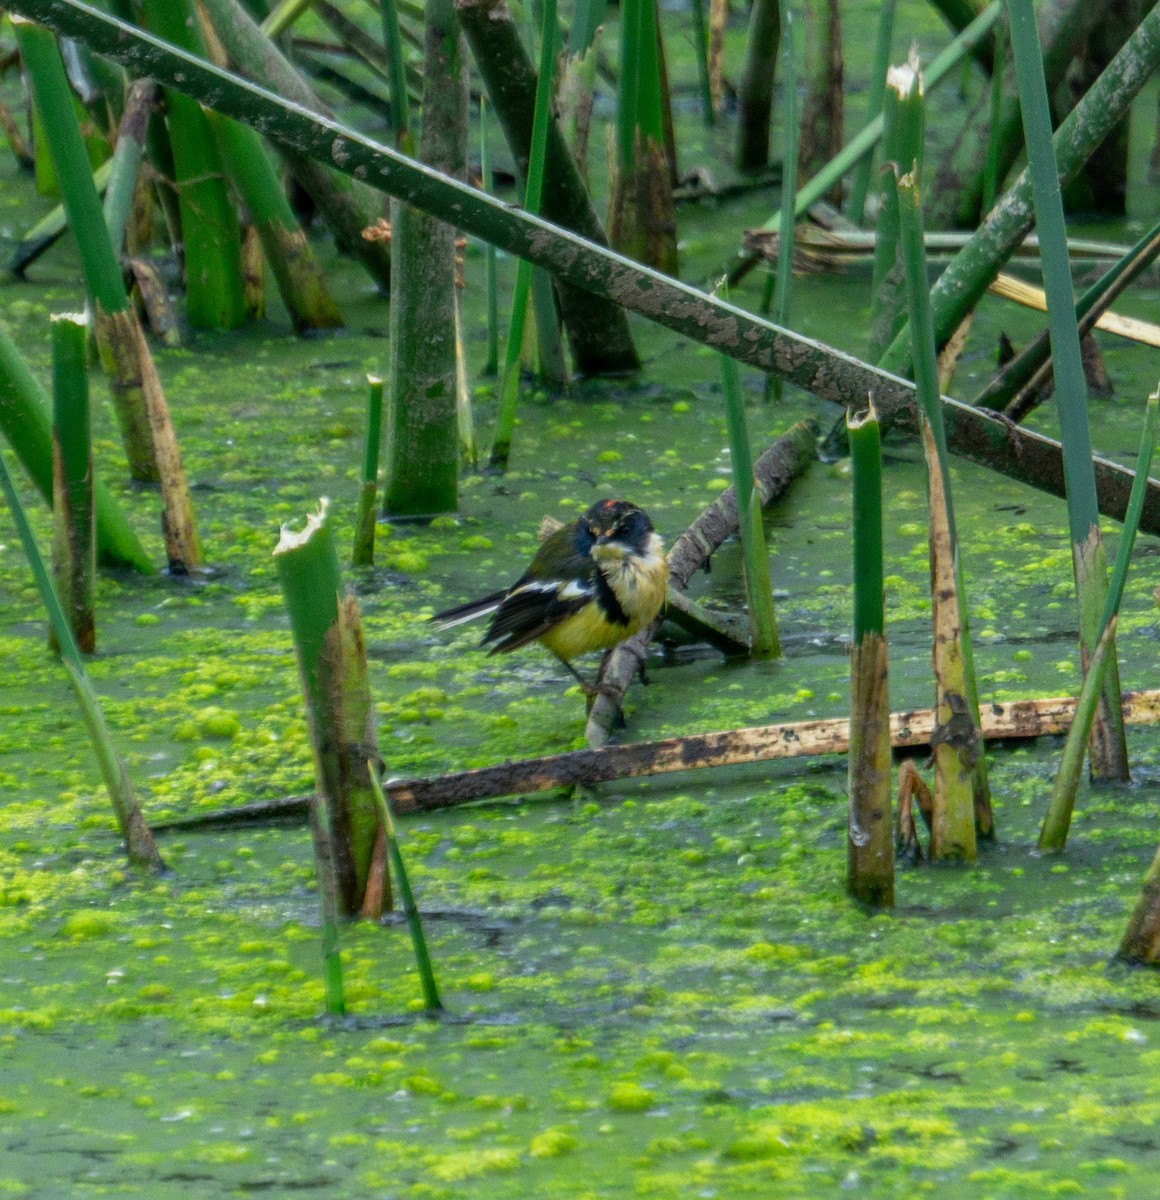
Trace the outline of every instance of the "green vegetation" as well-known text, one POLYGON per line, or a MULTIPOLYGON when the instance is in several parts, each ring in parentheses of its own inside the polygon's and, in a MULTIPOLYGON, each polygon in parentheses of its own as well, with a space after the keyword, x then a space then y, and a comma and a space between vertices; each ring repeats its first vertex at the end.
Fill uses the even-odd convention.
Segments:
MULTIPOLYGON (((100 653, 47 648, 45 608, 63 628, 34 545, 48 545, 50 313, 80 308, 90 243, 69 233, 26 261, 0 294, 0 1195, 397 1195, 401 1200, 858 1196, 948 1198, 1148 1195, 1155 1167, 1150 1129, 1160 1111, 1151 1016, 1160 1011, 1160 973, 1108 964, 1155 964, 1160 943, 1156 725, 1129 724, 1131 788, 1080 780, 1084 719, 1114 628, 1131 714, 1155 708, 1157 486, 1145 481, 1156 407, 1141 438, 1138 400, 1155 384, 1150 346, 1094 331, 1114 396, 1085 401, 1099 491, 1085 505, 1102 511, 1116 565, 1084 691, 1054 405, 1020 409, 1026 429, 960 404, 958 396, 996 395, 995 346, 1032 347, 1008 381, 1042 370, 1044 316, 981 290, 1002 253, 976 243, 973 318, 940 402, 919 203, 967 118, 980 145, 998 87, 989 76, 998 6, 901 0, 889 62, 910 50, 954 83, 928 90, 922 174, 906 166, 899 222, 921 336, 895 369, 915 363, 922 443, 904 415, 916 387, 857 358, 870 332, 867 256, 794 279, 793 332, 759 317, 765 281, 741 269, 763 238, 743 239, 782 201, 789 217, 843 234, 874 142, 871 56, 886 40, 882 5, 842 5, 849 128, 871 130, 798 190, 737 171, 738 119, 727 90, 711 127, 702 87, 737 84, 752 14, 715 4, 513 6, 483 0, 456 8, 466 41, 451 37, 447 6, 357 0, 198 0, 205 47, 291 102, 242 85, 207 63, 166 53, 73 0, 14 0, 75 37, 54 118, 84 153, 151 108, 137 85, 127 109, 117 71, 256 128, 280 159, 278 208, 263 209, 240 175, 258 163, 254 133, 236 142, 222 218, 248 247, 246 293, 269 315, 231 329, 138 333, 171 403, 205 563, 181 576, 154 495, 129 481, 107 380, 93 374, 88 415, 62 407, 58 460, 77 493, 86 476, 102 563, 170 561, 171 573, 102 571, 93 592, 100 653), (507 587, 534 554, 549 519, 569 523, 601 499, 629 498, 649 513, 686 591, 649 644, 618 650, 601 689, 588 695, 537 645, 491 658, 480 647, 481 624, 438 628, 428 618, 468 597, 507 587), (952 839, 936 829, 934 855, 975 861, 945 871, 891 850, 886 632, 891 700, 904 730, 932 690, 932 608, 973 635, 931 748, 944 758, 970 743, 962 710, 1080 695, 1069 747, 1059 735, 986 747, 991 810, 969 789, 952 839), (851 720, 850 750, 419 811, 386 807, 378 779, 435 777, 583 747, 623 696, 620 755, 636 742, 802 723, 787 739, 851 720), (655 73, 660 102, 638 91, 661 140, 671 110, 682 175, 676 186, 682 281, 609 252, 598 217, 610 194, 604 149, 625 78, 615 52, 625 13, 664 38, 635 65, 655 73), (375 522, 377 389, 388 353, 451 327, 458 356, 452 387, 419 398, 454 416, 454 450, 406 463, 420 477, 439 469, 458 492, 437 514, 375 522), (508 305, 521 258, 556 276, 575 378, 563 394, 523 385, 512 427, 515 450, 502 477, 475 469, 473 444, 495 436, 501 393, 486 311, 508 305), (460 46, 473 93, 488 95, 490 190, 450 177, 475 168, 481 145, 465 81, 466 153, 434 170, 378 143, 429 134, 435 53, 460 46), (291 211, 347 327, 302 337, 250 224, 291 211), (432 226, 442 225, 443 324, 422 300, 401 334, 399 289, 385 296, 389 203, 432 226), (737 640, 749 581, 775 580, 782 658, 726 658, 697 621, 737 640), (538 76, 567 45, 558 126, 548 121, 541 217, 519 209, 538 76), (1038 842, 1055 780, 1067 788, 1067 848, 1040 854, 1038 842), (853 456, 801 466, 818 429, 850 421, 853 456), (326 507, 272 559, 278 526, 326 507), (754 369, 794 385, 759 404, 754 369), (838 213, 816 204, 846 178, 855 191, 838 213), (738 265, 728 302, 700 286, 738 265), (524 31, 546 19, 537 73, 524 31), (274 47, 255 22, 289 20, 274 47)), ((133 306, 158 281, 188 316, 175 170, 155 111, 151 134, 115 148, 113 244, 133 260, 102 264, 133 306)), ((1098 266, 1075 260, 1089 315, 1114 289, 1120 315, 1148 318, 1158 209, 1141 180, 1155 133, 1154 84, 1135 107, 1127 220, 1104 213, 1099 238, 1113 246, 1098 266)), ((1160 43, 1153 11, 1057 137, 1061 165, 1141 87, 1160 43)), ((0 152, 0 207, 17 235, 53 209, 18 156, 0 152)), ((1031 187, 1002 178, 1000 157, 970 187, 995 189, 1004 239, 1026 223, 1031 187)), ((56 392, 79 401, 83 327, 58 323, 56 392)), ((1106 37, 1071 76, 1090 80, 1114 56, 1106 37)), ((33 65, 57 46, 48 29, 25 27, 33 65)), ((97 197, 89 158, 66 181, 97 197)), ((17 82, 0 78, 0 101, 19 113, 17 82)), ((9 17, 0 19, 0 54, 18 49, 9 17)), ((948 282, 935 282, 935 311, 945 321, 948 282)))

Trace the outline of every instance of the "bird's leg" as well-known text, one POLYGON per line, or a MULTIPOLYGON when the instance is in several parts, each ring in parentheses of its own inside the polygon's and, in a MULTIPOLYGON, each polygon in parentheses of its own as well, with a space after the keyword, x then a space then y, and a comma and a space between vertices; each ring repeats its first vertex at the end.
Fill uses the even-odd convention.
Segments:
MULTIPOLYGON (((612 651, 605 651, 597 677, 597 681, 591 683, 586 680, 571 663, 559 655, 555 655, 563 666, 576 678, 586 698, 586 711, 590 712, 596 697, 603 694, 614 700, 618 700, 614 689, 606 686, 599 682, 600 674, 612 651)), ((622 706, 617 701, 617 714, 615 720, 617 727, 622 727, 624 723, 622 706)))
POLYGON ((588 683, 584 678, 570 662, 559 654, 555 654, 559 662, 570 672, 580 685, 585 695, 591 697, 594 690, 594 685, 588 683))

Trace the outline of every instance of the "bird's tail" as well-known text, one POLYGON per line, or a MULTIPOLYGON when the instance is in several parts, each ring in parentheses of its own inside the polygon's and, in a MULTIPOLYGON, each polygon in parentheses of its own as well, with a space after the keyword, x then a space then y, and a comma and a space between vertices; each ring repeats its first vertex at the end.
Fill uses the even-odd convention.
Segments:
POLYGON ((494 612, 506 596, 506 591, 499 591, 490 595, 442 611, 433 615, 430 620, 438 624, 441 629, 447 629, 494 612))

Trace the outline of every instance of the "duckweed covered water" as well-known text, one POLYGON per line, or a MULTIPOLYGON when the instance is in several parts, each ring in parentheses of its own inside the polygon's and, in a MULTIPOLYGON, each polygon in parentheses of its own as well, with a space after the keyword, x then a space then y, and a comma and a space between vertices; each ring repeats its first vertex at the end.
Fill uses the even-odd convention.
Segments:
MULTIPOLYGON (((971 870, 900 868, 896 912, 869 916, 844 897, 844 761, 811 759, 604 787, 592 794, 517 800, 400 822, 448 1014, 426 1021, 403 922, 343 929, 348 1019, 325 1021, 310 838, 296 826, 166 835, 166 876, 138 877, 124 867, 106 800, 6 514, 0 518, 0 1195, 506 1197, 944 1196, 949 1198, 1150 1195, 1160 1137, 1160 976, 1107 967, 1159 838, 1160 734, 1131 730, 1132 786, 1084 791, 1066 856, 1047 860, 1032 853, 1060 746, 1054 738, 992 752, 999 842, 971 870)), ((151 819, 306 792, 313 782, 294 661, 270 554, 278 529, 329 494, 340 524, 354 517, 365 372, 382 367, 386 310, 349 268, 342 292, 353 334, 296 344, 277 326, 158 353, 213 573, 195 581, 102 576, 93 678, 151 819)), ((584 698, 546 654, 485 658, 469 628, 438 636, 424 616, 518 575, 545 512, 566 519, 605 494, 637 500, 670 541, 730 479, 714 359, 697 348, 640 328, 649 364, 639 383, 581 386, 567 399, 531 396, 522 409, 510 476, 465 480, 461 518, 380 531, 378 568, 350 578, 362 603, 383 752, 394 775, 434 774, 582 744, 584 698)), ((817 464, 768 518, 785 660, 742 666, 676 643, 655 650, 650 686, 629 693, 630 739, 845 713, 850 597, 846 466, 817 464)), ((983 701, 1071 692, 1079 679, 1063 504, 959 462, 954 477, 983 701)), ((912 445, 888 445, 888 610, 894 707, 930 703, 924 480, 912 445)), ((1118 397, 1095 406, 1097 449, 1130 461, 1156 366, 1147 351, 1105 339, 1118 397)), ((44 378, 48 311, 77 306, 74 264, 62 248, 35 271, 37 285, 3 285, 3 313, 44 378)), ((1156 687, 1155 539, 1141 536, 1119 630, 1124 687, 1156 687)), ((799 281, 796 326, 856 352, 869 284, 859 274, 799 281)), ((693 278, 724 258, 719 229, 759 223, 768 205, 755 199, 686 216, 693 278)), ((1038 319, 988 300, 971 333, 961 390, 985 375, 999 328, 1023 341, 1038 319)), ((107 406, 97 427, 99 464, 159 561, 155 496, 125 488, 107 406)), ((834 412, 798 394, 749 416, 759 447, 804 414, 829 422, 834 412)), ((739 605, 739 551, 727 545, 693 590, 714 604, 739 605)), ((6 175, 0 199, 9 231, 26 225, 28 195, 6 175)), ((1146 285, 1122 306, 1143 316, 1159 297, 1146 285)), ((44 545, 48 519, 29 495, 44 545)))

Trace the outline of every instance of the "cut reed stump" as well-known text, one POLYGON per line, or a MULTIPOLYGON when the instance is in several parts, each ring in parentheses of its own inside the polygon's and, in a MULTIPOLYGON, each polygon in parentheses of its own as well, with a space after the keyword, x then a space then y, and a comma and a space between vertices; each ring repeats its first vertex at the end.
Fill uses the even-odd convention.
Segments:
MULTIPOLYGON (((483 800, 683 771, 849 752, 849 719, 844 717, 685 736, 628 745, 610 745, 433 777, 391 782, 385 788, 395 811, 401 814, 440 810, 483 800)), ((1060 697, 987 704, 982 713, 982 737, 988 741, 1019 740, 1067 733, 1075 713, 1075 697, 1060 697)), ((200 827, 304 819, 311 796, 297 796, 155 822, 156 831, 200 827)), ((891 746, 896 749, 928 748, 937 723, 933 709, 894 712, 890 718, 891 746)), ((1124 721, 1133 725, 1160 724, 1160 689, 1123 694, 1124 721)))
MULTIPOLYGON (((94 588, 96 557, 89 394, 86 364, 88 325, 82 314, 61 314, 51 317, 53 376, 53 516, 52 569, 58 596, 80 652, 92 654, 95 650, 94 588)), ((56 648, 55 634, 50 641, 56 648)))
POLYGON ((888 648, 885 632, 882 514, 881 455, 878 425, 872 403, 867 410, 848 421, 852 458, 852 494, 854 614, 851 668, 851 705, 848 766, 847 891, 863 903, 888 907, 894 904, 893 851, 891 837, 891 755, 888 690, 888 648))
POLYGON ((368 389, 367 420, 363 467, 355 521, 351 565, 356 567, 373 565, 375 540, 377 483, 380 455, 383 397, 383 379, 374 375, 367 375, 368 389))
POLYGON ((378 758, 361 623, 355 598, 345 594, 332 531, 326 517, 327 501, 322 500, 318 512, 309 515, 300 533, 284 528, 274 554, 294 638, 314 757, 316 788, 324 807, 315 838, 321 884, 333 873, 337 911, 342 915, 376 915, 379 906, 366 903, 377 880, 385 878, 379 816, 366 761, 378 758))

